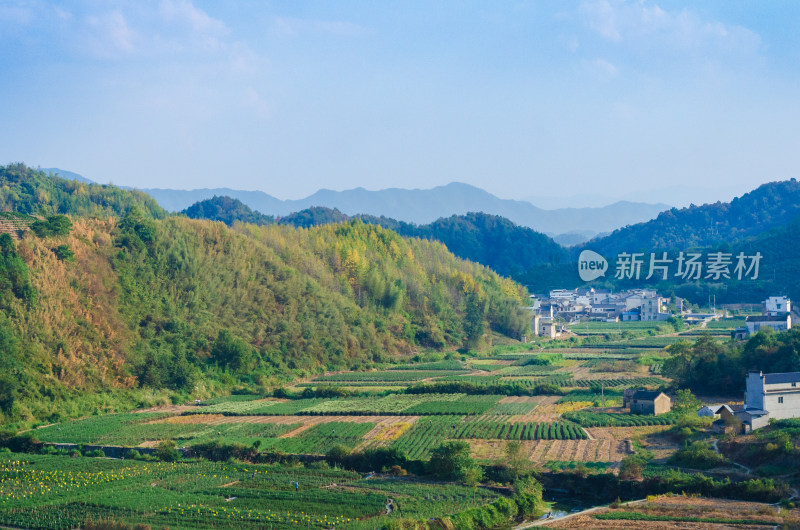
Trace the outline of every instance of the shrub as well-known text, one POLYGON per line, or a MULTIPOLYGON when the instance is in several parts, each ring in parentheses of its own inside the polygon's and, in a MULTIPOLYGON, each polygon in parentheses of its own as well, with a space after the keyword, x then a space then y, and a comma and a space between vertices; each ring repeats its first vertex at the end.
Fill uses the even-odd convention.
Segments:
POLYGON ((180 458, 180 454, 177 449, 175 441, 169 440, 163 440, 158 446, 155 452, 156 457, 163 461, 170 462, 176 461, 180 458))
POLYGON ((74 261, 75 256, 73 252, 68 245, 63 244, 53 248, 53 252, 57 259, 61 261, 74 261))

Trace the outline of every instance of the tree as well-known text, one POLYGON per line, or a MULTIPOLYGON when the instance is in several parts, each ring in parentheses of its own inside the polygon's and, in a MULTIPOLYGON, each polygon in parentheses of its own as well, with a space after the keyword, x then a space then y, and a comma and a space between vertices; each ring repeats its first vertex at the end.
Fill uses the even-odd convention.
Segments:
POLYGON ((54 248, 53 252, 57 258, 61 261, 74 261, 74 253, 67 244, 63 244, 54 248))
POLYGON ((481 468, 477 465, 473 465, 464 470, 463 477, 463 483, 473 489, 473 506, 475 503, 475 498, 477 487, 480 483, 483 478, 483 472, 481 468))
POLYGON ((180 458, 180 454, 177 448, 175 441, 171 440, 165 440, 160 442, 156 449, 155 454, 160 460, 168 462, 172 462, 177 460, 180 458))
POLYGON ((224 329, 219 331, 217 338, 211 350, 211 358, 221 365, 229 368, 234 371, 239 371, 249 366, 252 361, 253 353, 251 349, 243 340, 236 337, 227 330, 224 329))
POLYGON ((619 477, 625 479, 641 479, 645 463, 638 455, 629 455, 622 459, 621 463, 619 477))
POLYGON ((692 393, 690 389, 682 389, 677 391, 676 395, 672 403, 672 410, 680 415, 697 413, 695 412, 701 408, 702 404, 700 400, 692 393))
POLYGON ((36 221, 30 225, 31 230, 39 237, 62 236, 68 235, 72 228, 72 223, 68 217, 64 215, 51 215, 53 216, 48 216, 46 220, 40 220, 36 221))
POLYGON ((470 290, 466 296, 465 305, 464 328, 466 337, 464 345, 465 349, 471 349, 477 347, 479 344, 484 332, 484 322, 486 307, 486 301, 480 296, 480 292, 476 290, 470 290))
POLYGON ((464 481, 470 471, 475 465, 470 455, 470 447, 468 443, 461 441, 444 442, 433 450, 429 463, 429 468, 432 474, 442 479, 451 480, 464 481))
POLYGON ((524 452, 524 445, 519 441, 513 440, 507 442, 504 449, 504 453, 506 458, 506 462, 508 466, 513 472, 515 476, 519 476, 530 470, 531 464, 524 452))
POLYGON ((119 221, 119 236, 117 242, 118 246, 132 250, 143 250, 153 244, 156 232, 155 223, 150 219, 146 217, 138 207, 134 207, 119 221))

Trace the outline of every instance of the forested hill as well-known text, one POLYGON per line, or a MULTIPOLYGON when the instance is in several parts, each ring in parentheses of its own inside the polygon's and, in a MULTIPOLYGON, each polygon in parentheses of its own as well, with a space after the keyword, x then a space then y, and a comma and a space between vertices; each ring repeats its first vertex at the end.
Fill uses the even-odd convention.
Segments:
POLYGON ((162 218, 167 214, 149 195, 136 191, 123 190, 114 186, 88 183, 49 175, 42 171, 36 170, 19 163, 0 166, 0 211, 9 211, 35 215, 68 214, 76 216, 103 217, 122 215, 135 206, 153 218, 162 218))
POLYGON ((608 236, 587 242, 579 248, 589 248, 605 255, 614 255, 621 252, 668 250, 711 246, 721 243, 729 243, 760 234, 774 227, 785 226, 800 214, 800 181, 791 180, 768 183, 727 203, 722 202, 665 211, 654 220, 618 229, 608 236))
POLYGON ((568 260, 568 252, 549 237, 526 227, 519 226, 503 217, 481 213, 469 213, 439 219, 427 225, 412 225, 405 223, 398 223, 384 218, 376 219, 365 218, 366 221, 375 222, 395 230, 404 235, 440 241, 452 252, 460 257, 483 264, 503 275, 515 277, 536 265, 564 262, 568 260))
MULTIPOLYGON (((50 420, 100 409, 117 409, 150 403, 171 393, 182 400, 240 386, 270 388, 298 375, 325 370, 365 367, 384 359, 410 355, 425 349, 443 350, 478 347, 490 329, 516 338, 528 331, 525 290, 484 267, 458 259, 437 242, 404 238, 390 230, 357 221, 302 230, 274 224, 260 227, 250 224, 228 228, 222 223, 171 216, 156 220, 134 207, 124 216, 93 219, 71 215, 72 228, 55 217, 59 232, 26 233, 20 242, 0 234, 0 424, 33 419, 50 420)), ((138 202, 137 196, 109 187, 121 204, 138 202)), ((30 211, 39 211, 51 203, 34 187, 31 194, 44 202, 31 204, 30 211)))
MULTIPOLYGON (((415 237, 442 242, 455 255, 484 265, 505 276, 515 277, 538 265, 568 262, 569 253, 549 237, 526 227, 519 226, 503 217, 481 213, 469 213, 465 215, 455 215, 423 225, 403 222, 383 216, 359 215, 351 217, 337 210, 324 207, 313 207, 279 218, 278 223, 303 228, 348 221, 356 217, 367 223, 379 225, 408 237, 415 237)), ((192 216, 224 221, 231 226, 235 221, 250 222, 258 214, 236 199, 217 197, 213 199, 199 202, 183 212, 192 216)))
POLYGON ((236 222, 249 223, 259 225, 259 226, 274 223, 274 218, 253 210, 239 200, 226 196, 215 196, 211 198, 197 202, 181 212, 188 217, 194 219, 205 219, 222 222, 231 227, 236 222))

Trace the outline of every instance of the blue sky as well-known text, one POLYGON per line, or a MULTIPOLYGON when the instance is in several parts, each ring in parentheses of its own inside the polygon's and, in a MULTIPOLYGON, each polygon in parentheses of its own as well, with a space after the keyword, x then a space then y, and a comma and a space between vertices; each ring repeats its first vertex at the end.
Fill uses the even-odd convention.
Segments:
POLYGON ((56 2, 0 0, 0 163, 15 162, 71 170, 98 181, 143 187, 260 189, 281 198, 300 198, 320 188, 429 187, 454 181, 467 182, 507 198, 553 197, 552 205, 574 196, 574 204, 625 198, 673 201, 725 199, 765 182, 798 176, 800 124, 800 4, 793 2, 629 2, 605 0, 578 2, 434 2, 262 1, 210 2, 181 0, 56 2))

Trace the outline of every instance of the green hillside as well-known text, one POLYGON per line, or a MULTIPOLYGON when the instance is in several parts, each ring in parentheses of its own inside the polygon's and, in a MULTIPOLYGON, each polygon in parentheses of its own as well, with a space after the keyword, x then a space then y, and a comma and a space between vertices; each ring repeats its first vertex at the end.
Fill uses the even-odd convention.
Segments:
POLYGON ((123 190, 114 186, 88 183, 64 179, 46 174, 42 171, 30 168, 20 163, 0 167, 0 211, 8 211, 34 215, 68 214, 75 216, 104 217, 122 215, 135 205, 152 217, 161 218, 167 214, 149 195, 138 191, 123 190))
POLYGON ((758 235, 772 228, 784 226, 800 214, 800 182, 792 179, 764 184, 752 191, 727 203, 720 202, 665 211, 654 220, 618 229, 608 236, 590 241, 576 249, 575 254, 582 248, 589 248, 607 256, 622 252, 637 252, 643 249, 648 252, 659 250, 685 250, 696 247, 707 247, 741 240, 758 235))
MULTIPOLYGON (((347 221, 354 218, 390 229, 404 236, 422 238, 441 242, 457 256, 482 264, 503 275, 517 278, 533 267, 543 264, 557 264, 568 261, 569 252, 548 237, 529 228, 516 225, 503 217, 481 213, 471 213, 442 218, 430 224, 418 225, 395 220, 384 216, 359 215, 350 217, 337 210, 324 207, 313 207, 279 218, 278 223, 303 228, 347 221)), ((203 218, 222 221, 231 226, 234 221, 253 222, 253 218, 260 215, 237 200, 226 197, 217 197, 195 204, 183 212, 193 218, 203 218)))
POLYGON ((274 222, 274 218, 260 213, 253 210, 238 199, 225 196, 215 196, 212 198, 200 201, 183 210, 183 214, 192 219, 205 219, 222 222, 231 227, 235 222, 250 223, 258 225, 270 224, 274 222))
MULTIPOLYGON (((299 375, 333 369, 356 368, 429 349, 442 350, 479 346, 490 329, 516 338, 527 332, 527 313, 519 307, 526 294, 522 288, 479 265, 459 260, 438 243, 404 238, 391 231, 358 221, 303 230, 285 226, 237 225, 233 230, 221 223, 176 217, 154 218, 134 207, 121 218, 90 218, 73 216, 70 234, 37 236, 32 230, 16 243, 7 236, 2 241, 3 268, 0 272, 0 374, 0 411, 3 423, 55 418, 101 409, 119 409, 166 399, 167 395, 203 396, 240 386, 272 387, 299 375)), ((79 202, 79 211, 99 214, 150 201, 109 186, 104 192, 117 199, 105 208, 91 201, 79 202)), ((34 186, 30 197, 41 197, 42 203, 31 202, 28 211, 48 211, 52 204, 72 204, 61 180, 45 181, 50 190, 64 191, 58 201, 46 201, 34 186)), ((8 197, 32 182, 25 179, 4 191, 8 197)))
POLYGON ((463 215, 455 215, 437 220, 427 225, 414 225, 383 218, 362 217, 365 221, 377 223, 392 229, 403 235, 439 241, 445 244, 450 251, 460 257, 483 264, 503 275, 517 278, 532 267, 543 264, 555 264, 568 261, 568 252, 549 237, 526 227, 520 226, 501 216, 473 212, 463 215))

